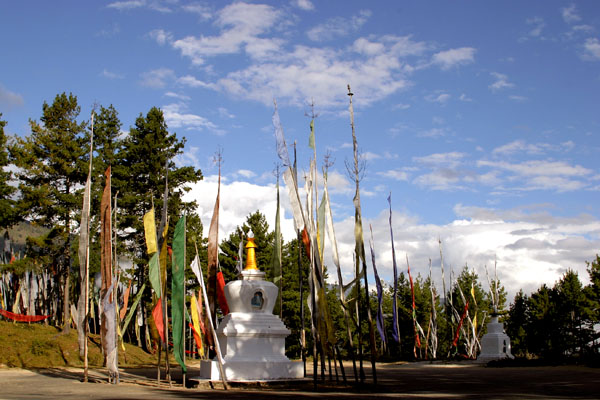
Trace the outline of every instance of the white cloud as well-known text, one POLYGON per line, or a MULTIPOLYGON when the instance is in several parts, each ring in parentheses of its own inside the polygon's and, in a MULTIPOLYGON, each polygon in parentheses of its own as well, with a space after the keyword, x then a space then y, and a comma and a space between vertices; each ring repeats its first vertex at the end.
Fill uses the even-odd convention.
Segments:
MULTIPOLYGON (((491 270, 497 261, 499 279, 508 291, 509 303, 521 287, 527 294, 535 291, 543 284, 553 285, 569 267, 576 270, 583 282, 588 282, 585 262, 593 259, 600 244, 600 220, 589 215, 581 215, 569 218, 552 216, 547 212, 548 204, 521 209, 501 210, 468 206, 457 204, 454 209, 457 218, 450 223, 439 225, 421 223, 415 216, 394 209, 392 218, 397 261, 401 271, 407 270, 403 259, 408 255, 414 275, 428 276, 429 259, 433 260, 433 280, 441 291, 440 251, 438 237, 442 242, 447 287, 451 268, 456 276, 465 264, 474 269, 485 288, 485 265, 491 270)), ((225 179, 221 185, 221 203, 219 223, 219 238, 226 238, 239 226, 245 222, 248 215, 258 210, 264 214, 272 231, 274 224, 276 205, 275 185, 262 185, 225 179)), ((389 285, 392 280, 392 260, 389 225, 389 209, 383 206, 381 211, 375 218, 362 220, 364 226, 372 225, 379 275, 389 285)), ((354 217, 347 215, 334 215, 334 225, 345 284, 353 277, 354 217)), ((197 200, 198 212, 205 227, 209 227, 217 192, 217 176, 206 176, 203 181, 193 185, 185 200, 197 200)), ((287 191, 282 188, 281 195, 282 218, 281 223, 285 242, 295 238, 287 191)), ((326 239, 325 264, 332 265, 330 241, 326 239)), ((336 274, 330 274, 331 283, 337 281, 336 274)))
POLYGON ((175 79, 175 74, 173 70, 166 68, 160 68, 145 72, 141 74, 141 85, 144 86, 154 88, 164 88, 168 82, 175 79))
POLYGON ((583 58, 586 60, 595 61, 600 60, 600 41, 596 38, 587 38, 584 44, 584 51, 583 58))
POLYGON ((162 29, 155 29, 148 33, 148 36, 153 39, 160 45, 164 45, 173 41, 173 37, 172 33, 165 31, 162 29))
POLYGON ((121 1, 116 1, 111 3, 107 5, 107 8, 112 8, 116 9, 120 11, 128 10, 138 8, 147 8, 156 11, 164 13, 169 13, 173 11, 172 6, 178 3, 178 0, 125 0, 121 1))
POLYGON ((536 16, 537 17, 530 18, 526 20, 526 24, 534 26, 533 27, 529 32, 528 35, 535 38, 542 38, 542 32, 546 25, 544 19, 536 16))
POLYGON ((378 172, 377 174, 384 177, 393 179, 399 181, 408 181, 409 177, 408 173, 405 171, 396 169, 394 170, 390 170, 382 172, 378 172))
POLYGON ((446 135, 446 132, 444 128, 431 128, 431 129, 424 131, 419 132, 417 136, 422 137, 433 138, 437 138, 442 137, 446 135))
POLYGON ((503 161, 486 161, 482 160, 477 162, 479 166, 485 166, 503 169, 524 176, 552 176, 556 177, 561 176, 583 176, 591 174, 592 170, 586 168, 579 165, 572 166, 562 161, 554 161, 534 160, 526 161, 519 163, 511 163, 503 161))
POLYGON ((100 75, 106 78, 111 79, 124 79, 124 75, 120 74, 110 71, 105 68, 101 73, 100 75))
POLYGON ((185 86, 193 88, 212 88, 213 86, 212 84, 199 80, 196 78, 190 75, 186 75, 178 78, 177 83, 183 86, 185 86))
POLYGON ((432 62, 437 65, 439 65, 441 69, 446 70, 456 66, 465 65, 474 62, 474 57, 476 49, 469 47, 463 47, 439 52, 432 56, 432 62))
POLYGON ((295 6, 301 9, 306 11, 310 11, 314 9, 314 6, 310 0, 297 0, 293 1, 293 3, 295 6))
POLYGON ((434 93, 436 94, 432 94, 425 96, 425 100, 431 102, 436 102, 443 105, 444 104, 449 100, 451 96, 449 94, 445 93, 434 93))
POLYGON ((213 15, 211 8, 201 3, 190 3, 192 4, 183 5, 182 8, 185 11, 191 13, 196 14, 201 17, 202 20, 206 20, 210 19, 213 15))
POLYGON ((423 164, 439 166, 444 166, 455 167, 459 165, 465 157, 466 155, 465 153, 455 152, 450 152, 446 153, 437 153, 426 156, 418 157, 413 157, 413 160, 418 163, 423 164))
POLYGON ((477 162, 477 167, 488 167, 498 172, 503 171, 510 173, 505 177, 504 182, 514 185, 510 187, 504 187, 503 190, 521 191, 548 190, 560 193, 579 190, 590 186, 587 181, 591 176, 593 171, 579 165, 570 165, 562 161, 531 160, 518 163, 511 163, 504 161, 493 161, 481 160, 477 162))
POLYGON ((252 57, 262 57, 269 51, 277 50, 283 41, 276 39, 268 39, 259 37, 270 30, 282 17, 282 13, 269 5, 259 4, 250 4, 238 2, 227 6, 218 12, 215 24, 223 30, 219 36, 202 36, 198 37, 190 36, 174 41, 173 47, 180 50, 181 54, 191 58, 193 64, 204 64, 206 58, 224 54, 235 54, 244 50, 252 57))
POLYGON ((537 144, 528 143, 523 140, 516 140, 493 149, 491 154, 503 156, 519 153, 525 153, 531 155, 540 155, 545 154, 550 151, 560 152, 564 152, 572 150, 575 144, 571 141, 564 142, 557 145, 555 145, 548 143, 535 143, 537 144))
POLYGON ((507 75, 496 72, 491 72, 491 75, 496 79, 493 83, 489 85, 489 87, 493 92, 500 90, 514 87, 514 84, 508 81, 508 77, 507 75))
POLYGON ((236 71, 219 80, 218 84, 221 89, 234 95, 271 105, 274 97, 280 102, 302 106, 313 100, 322 108, 329 108, 347 103, 347 84, 351 82, 353 91, 362 104, 366 105, 386 97, 408 86, 408 83, 402 72, 402 64, 393 53, 398 50, 393 46, 397 43, 389 39, 386 43, 386 52, 373 57, 348 57, 343 53, 327 48, 320 49, 303 46, 297 46, 281 60, 272 60, 258 64, 253 64, 244 70, 236 71))
POLYGON ((192 99, 189 96, 178 93, 172 92, 166 92, 164 95, 164 96, 177 99, 183 101, 188 101, 192 99))
POLYGON ((566 23, 571 24, 581 20, 581 18, 577 12, 576 6, 575 4, 571 4, 570 6, 562 8, 561 12, 563 19, 566 23))
POLYGON ((236 174, 248 179, 256 176, 256 173, 250 170, 242 169, 241 169, 237 171, 236 174))
POLYGON ((345 36, 360 29, 365 24, 372 14, 370 10, 361 10, 358 14, 350 18, 336 17, 330 19, 319 25, 312 28, 307 31, 307 36, 314 41, 326 41, 345 36))
POLYGON ((365 38, 360 38, 355 40, 352 46, 354 50, 358 53, 369 55, 375 55, 383 52, 385 48, 383 43, 372 41, 365 38))
POLYGON ((471 102, 472 100, 472 99, 468 97, 465 93, 462 93, 459 98, 459 100, 466 102, 471 102))
POLYGON ((24 100, 22 95, 13 92, 7 89, 2 85, 0 83, 0 106, 7 109, 11 109, 15 107, 19 107, 24 105, 24 100))
POLYGON ((213 123, 204 117, 194 114, 186 112, 188 108, 182 103, 173 103, 162 107, 165 119, 169 128, 182 128, 198 130, 202 130, 206 129, 217 134, 224 134, 224 132, 213 123))

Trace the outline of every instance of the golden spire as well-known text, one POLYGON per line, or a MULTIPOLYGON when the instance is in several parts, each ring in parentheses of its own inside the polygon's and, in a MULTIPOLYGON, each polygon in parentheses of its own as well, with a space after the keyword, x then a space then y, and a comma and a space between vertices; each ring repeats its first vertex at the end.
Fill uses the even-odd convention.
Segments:
POLYGON ((247 251, 246 256, 246 267, 243 269, 246 271, 253 270, 257 271, 259 270, 257 266, 256 259, 255 248, 258 246, 254 242, 254 235, 252 231, 249 231, 247 239, 248 239, 246 246, 247 251))

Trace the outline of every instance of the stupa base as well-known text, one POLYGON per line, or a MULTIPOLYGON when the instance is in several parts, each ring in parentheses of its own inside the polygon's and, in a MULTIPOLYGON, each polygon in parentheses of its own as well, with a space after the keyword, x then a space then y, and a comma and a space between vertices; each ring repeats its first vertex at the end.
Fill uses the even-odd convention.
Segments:
MULTIPOLYGON (((302 361, 239 361, 232 360, 224 362, 223 366, 227 381, 267 381, 280 380, 303 379, 304 375, 304 369, 302 361)), ((214 381, 221 380, 218 361, 212 360, 201 361, 200 374, 200 378, 214 381)))

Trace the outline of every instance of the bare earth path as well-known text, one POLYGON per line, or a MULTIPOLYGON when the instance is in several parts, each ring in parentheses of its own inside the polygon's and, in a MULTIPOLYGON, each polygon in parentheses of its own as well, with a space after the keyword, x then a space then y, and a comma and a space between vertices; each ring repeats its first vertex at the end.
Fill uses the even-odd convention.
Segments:
MULTIPOLYGON (((468 363, 451 364, 422 362, 406 364, 378 364, 379 383, 376 388, 372 384, 368 373, 366 384, 355 386, 351 383, 347 385, 328 381, 320 382, 315 392, 311 378, 301 382, 245 385, 236 384, 228 391, 223 391, 218 384, 214 390, 205 382, 195 389, 186 389, 181 386, 181 377, 176 372, 173 378, 177 381, 171 387, 165 382, 158 386, 156 380, 156 368, 121 370, 121 383, 117 385, 106 384, 105 370, 90 370, 90 383, 81 383, 83 374, 81 369, 45 369, 33 371, 18 369, 0 369, 0 399, 172 399, 179 398, 202 399, 288 399, 292 400, 332 398, 353 399, 388 398, 415 399, 478 399, 600 399, 600 369, 570 366, 550 367, 518 367, 490 368, 468 363)), ((189 367, 191 375, 197 374, 197 368, 189 367)), ((346 372, 351 373, 351 365, 346 365, 346 372)))

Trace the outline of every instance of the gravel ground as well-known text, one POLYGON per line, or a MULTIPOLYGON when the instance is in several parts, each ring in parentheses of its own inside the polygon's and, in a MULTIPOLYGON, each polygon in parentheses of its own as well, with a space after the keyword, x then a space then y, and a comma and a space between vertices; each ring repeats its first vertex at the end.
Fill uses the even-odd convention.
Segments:
MULTIPOLYGON (((177 398, 234 400, 247 398, 274 399, 344 398, 349 399, 389 398, 418 399, 438 398, 449 399, 600 399, 600 369, 574 366, 542 367, 513 367, 493 368, 471 363, 440 363, 419 362, 404 364, 377 364, 378 383, 374 386, 371 376, 370 364, 365 362, 366 381, 355 385, 350 362, 344 366, 350 381, 346 384, 333 380, 318 381, 316 389, 310 375, 304 380, 293 382, 232 383, 229 390, 224 391, 221 384, 202 381, 194 388, 184 388, 181 383, 181 372, 174 368, 172 384, 164 381, 157 383, 157 372, 155 368, 121 369, 121 382, 117 385, 108 384, 105 369, 90 370, 90 382, 82 383, 83 370, 74 368, 29 370, 0 368, 0 399, 170 399, 177 398)), ((197 376, 199 370, 191 364, 188 376, 197 376)))

